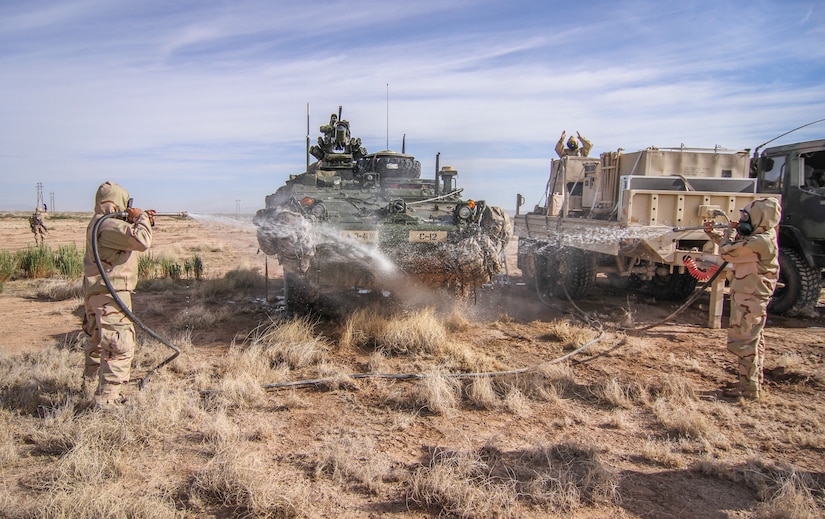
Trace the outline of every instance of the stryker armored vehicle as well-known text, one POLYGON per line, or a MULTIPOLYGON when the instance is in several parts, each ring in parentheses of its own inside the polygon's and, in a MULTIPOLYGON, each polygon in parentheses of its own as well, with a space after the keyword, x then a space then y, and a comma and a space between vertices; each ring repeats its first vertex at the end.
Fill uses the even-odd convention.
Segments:
POLYGON ((317 144, 310 147, 307 136, 307 171, 291 176, 275 193, 266 197, 265 208, 258 211, 254 217, 260 249, 268 255, 276 256, 284 270, 285 297, 288 310, 300 312, 319 310, 324 313, 340 308, 355 294, 393 292, 396 286, 414 284, 447 289, 459 295, 488 282, 503 269, 501 254, 511 235, 511 222, 503 210, 480 201, 462 198, 462 190, 455 185, 457 170, 448 166, 439 169, 437 156, 435 178, 421 178, 421 163, 406 152, 402 143, 402 153, 389 150, 368 154, 360 139, 352 137, 348 121, 342 119, 340 106, 338 115, 332 113, 329 124, 321 126, 317 144), (310 165, 309 154, 318 159, 310 165))

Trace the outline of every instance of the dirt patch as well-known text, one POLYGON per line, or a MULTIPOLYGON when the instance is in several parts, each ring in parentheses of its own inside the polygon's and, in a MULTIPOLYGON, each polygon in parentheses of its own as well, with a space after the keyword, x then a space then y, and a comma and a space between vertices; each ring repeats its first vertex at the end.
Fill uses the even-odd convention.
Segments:
MULTIPOLYGON (((577 323, 574 309, 563 300, 540 302, 533 291, 519 282, 514 241, 508 249, 509 284, 477 290, 466 302, 437 309, 446 322, 455 311, 464 317, 449 329, 448 342, 467 346, 447 351, 451 362, 516 369, 541 367, 521 376, 495 378, 491 387, 496 396, 485 401, 463 380, 457 404, 435 413, 415 381, 377 378, 266 392, 254 406, 223 411, 240 435, 239 445, 261 465, 260 474, 284 473, 312 490, 310 504, 296 515, 353 517, 457 515, 543 517, 553 513, 573 517, 751 517, 776 495, 780 486, 755 483, 748 462, 783 468, 809 482, 820 507, 825 456, 825 395, 825 319, 770 318, 767 326, 766 396, 758 402, 739 402, 721 397, 720 386, 734 379, 734 359, 724 350, 725 330, 707 329, 707 295, 669 322, 640 335, 625 333, 618 325, 652 323, 669 315, 679 305, 611 292, 605 282, 577 306, 601 322, 604 337, 566 362, 546 364, 571 351, 559 322, 577 323), (467 509, 467 501, 450 501, 446 492, 430 494, 410 486, 439 474, 441 460, 468 459, 488 472, 466 476, 462 495, 478 500, 483 496, 505 496, 467 509), (578 505, 549 495, 550 481, 562 481, 556 462, 577 467, 578 505), (581 467, 597 467, 605 482, 615 482, 615 498, 589 498, 581 467), (551 457, 572 444, 576 455, 551 457), (435 452, 451 452, 451 458, 436 458, 435 452), (538 469, 541 455, 550 460, 538 469)), ((276 261, 258 253, 255 232, 249 218, 203 217, 192 220, 162 219, 157 224, 152 254, 184 259, 196 253, 203 259, 206 280, 142 287, 134 296, 135 313, 151 328, 177 336, 188 333, 192 343, 170 374, 195 386, 198 376, 224 361, 233 349, 279 315, 279 309, 266 301, 280 293, 282 272, 276 261), (270 279, 243 290, 205 294, 206 284, 241 268, 270 279), (208 309, 209 325, 198 325, 197 312, 208 309)), ((4 355, 71 350, 69 358, 79 360, 80 299, 53 301, 42 295, 42 281, 6 281, 0 300, 0 349, 4 355)), ((388 374, 432 372, 445 364, 441 353, 381 355, 364 345, 342 346, 342 323, 317 322, 315 332, 327 349, 323 371, 294 367, 286 379, 373 372, 388 374)), ((164 442, 154 443, 152 455, 168 465, 158 466, 147 457, 135 461, 181 492, 211 464, 203 443, 208 434, 194 431, 191 423, 178 425, 164 442)), ((82 249, 89 214, 47 219, 49 245, 75 244, 82 249)), ((17 487, 61 456, 40 456, 31 468, 18 458, 4 457, 1 478, 4 489, 31 496, 17 487)), ((16 250, 34 242, 23 214, 0 219, 1 249, 16 250)), ((232 515, 224 506, 200 507, 181 500, 177 508, 217 517, 232 515)), ((25 452, 25 438, 15 448, 25 452)))

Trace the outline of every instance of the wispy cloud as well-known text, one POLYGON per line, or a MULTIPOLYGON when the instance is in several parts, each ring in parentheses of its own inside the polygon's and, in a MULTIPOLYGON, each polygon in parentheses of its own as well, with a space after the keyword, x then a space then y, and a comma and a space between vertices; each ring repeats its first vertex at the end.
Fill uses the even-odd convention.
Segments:
MULTIPOLYGON (((251 211, 290 174, 303 168, 307 102, 312 103, 311 136, 339 106, 370 150, 399 146, 403 133, 428 172, 438 150, 460 170, 468 194, 510 207, 516 191, 541 190, 552 148, 562 130, 579 130, 594 141, 597 151, 673 145, 751 147, 825 113, 825 18, 821 2, 789 1, 660 3, 651 1, 593 2, 583 6, 522 0, 442 2, 321 1, 310 4, 260 1, 218 2, 118 2, 89 0, 50 2, 11 1, 0 4, 0 120, 1 208, 30 208, 34 181, 56 186, 64 209, 87 210, 89 194, 102 179, 115 178, 159 202, 182 198, 190 210, 233 212, 237 198, 251 211), (173 193, 168 186, 187 186, 173 193)), ((822 128, 812 127, 790 137, 797 140, 822 135, 822 128)))

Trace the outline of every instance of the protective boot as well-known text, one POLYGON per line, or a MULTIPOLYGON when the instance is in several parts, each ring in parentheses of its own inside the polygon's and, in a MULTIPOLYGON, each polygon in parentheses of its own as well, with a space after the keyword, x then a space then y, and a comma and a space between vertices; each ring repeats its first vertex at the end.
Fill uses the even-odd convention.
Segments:
POLYGON ((752 400, 758 399, 762 378, 762 367, 757 355, 747 355, 743 357, 739 357, 739 381, 733 388, 725 392, 725 396, 733 398, 746 398, 752 400))

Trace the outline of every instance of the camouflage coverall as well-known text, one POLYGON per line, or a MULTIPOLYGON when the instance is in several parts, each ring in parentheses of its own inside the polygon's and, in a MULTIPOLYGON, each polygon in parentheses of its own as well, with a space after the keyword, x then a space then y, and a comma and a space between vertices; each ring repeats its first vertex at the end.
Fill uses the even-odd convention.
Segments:
POLYGON ((571 136, 568 140, 566 149, 563 143, 567 132, 563 131, 558 142, 555 144, 555 150, 560 158, 569 155, 587 157, 592 147, 592 142, 577 133, 578 142, 576 137, 571 136))
POLYGON ((43 244, 45 243, 45 234, 48 230, 43 222, 42 216, 39 209, 29 217, 29 221, 36 245, 43 244))
POLYGON ((779 270, 777 237, 776 230, 781 218, 781 208, 775 198, 763 198, 752 202, 743 208, 742 212, 749 215, 753 232, 745 236, 738 234, 735 239, 731 237, 733 228, 723 234, 717 231, 708 233, 714 241, 720 245, 721 257, 732 266, 733 272, 729 279, 731 308, 726 349, 738 356, 738 381, 733 392, 749 398, 758 398, 761 389, 765 344, 763 332, 767 317, 767 305, 776 286, 779 270))
MULTIPOLYGON (((119 402, 122 385, 129 381, 135 346, 135 332, 133 324, 109 292, 95 263, 92 244, 92 234, 95 223, 106 214, 123 210, 127 207, 128 193, 116 184, 108 182, 100 186, 97 194, 95 212, 87 228, 86 249, 84 260, 84 291, 85 309, 84 330, 89 336, 84 348, 85 354, 84 385, 97 380, 96 402, 101 404, 119 402)), ((145 213, 140 213, 132 223, 116 218, 108 218, 99 226, 98 245, 99 258, 110 281, 120 299, 131 311, 131 291, 136 287, 138 258, 132 251, 145 251, 151 246, 152 234, 150 219, 145 213)))

